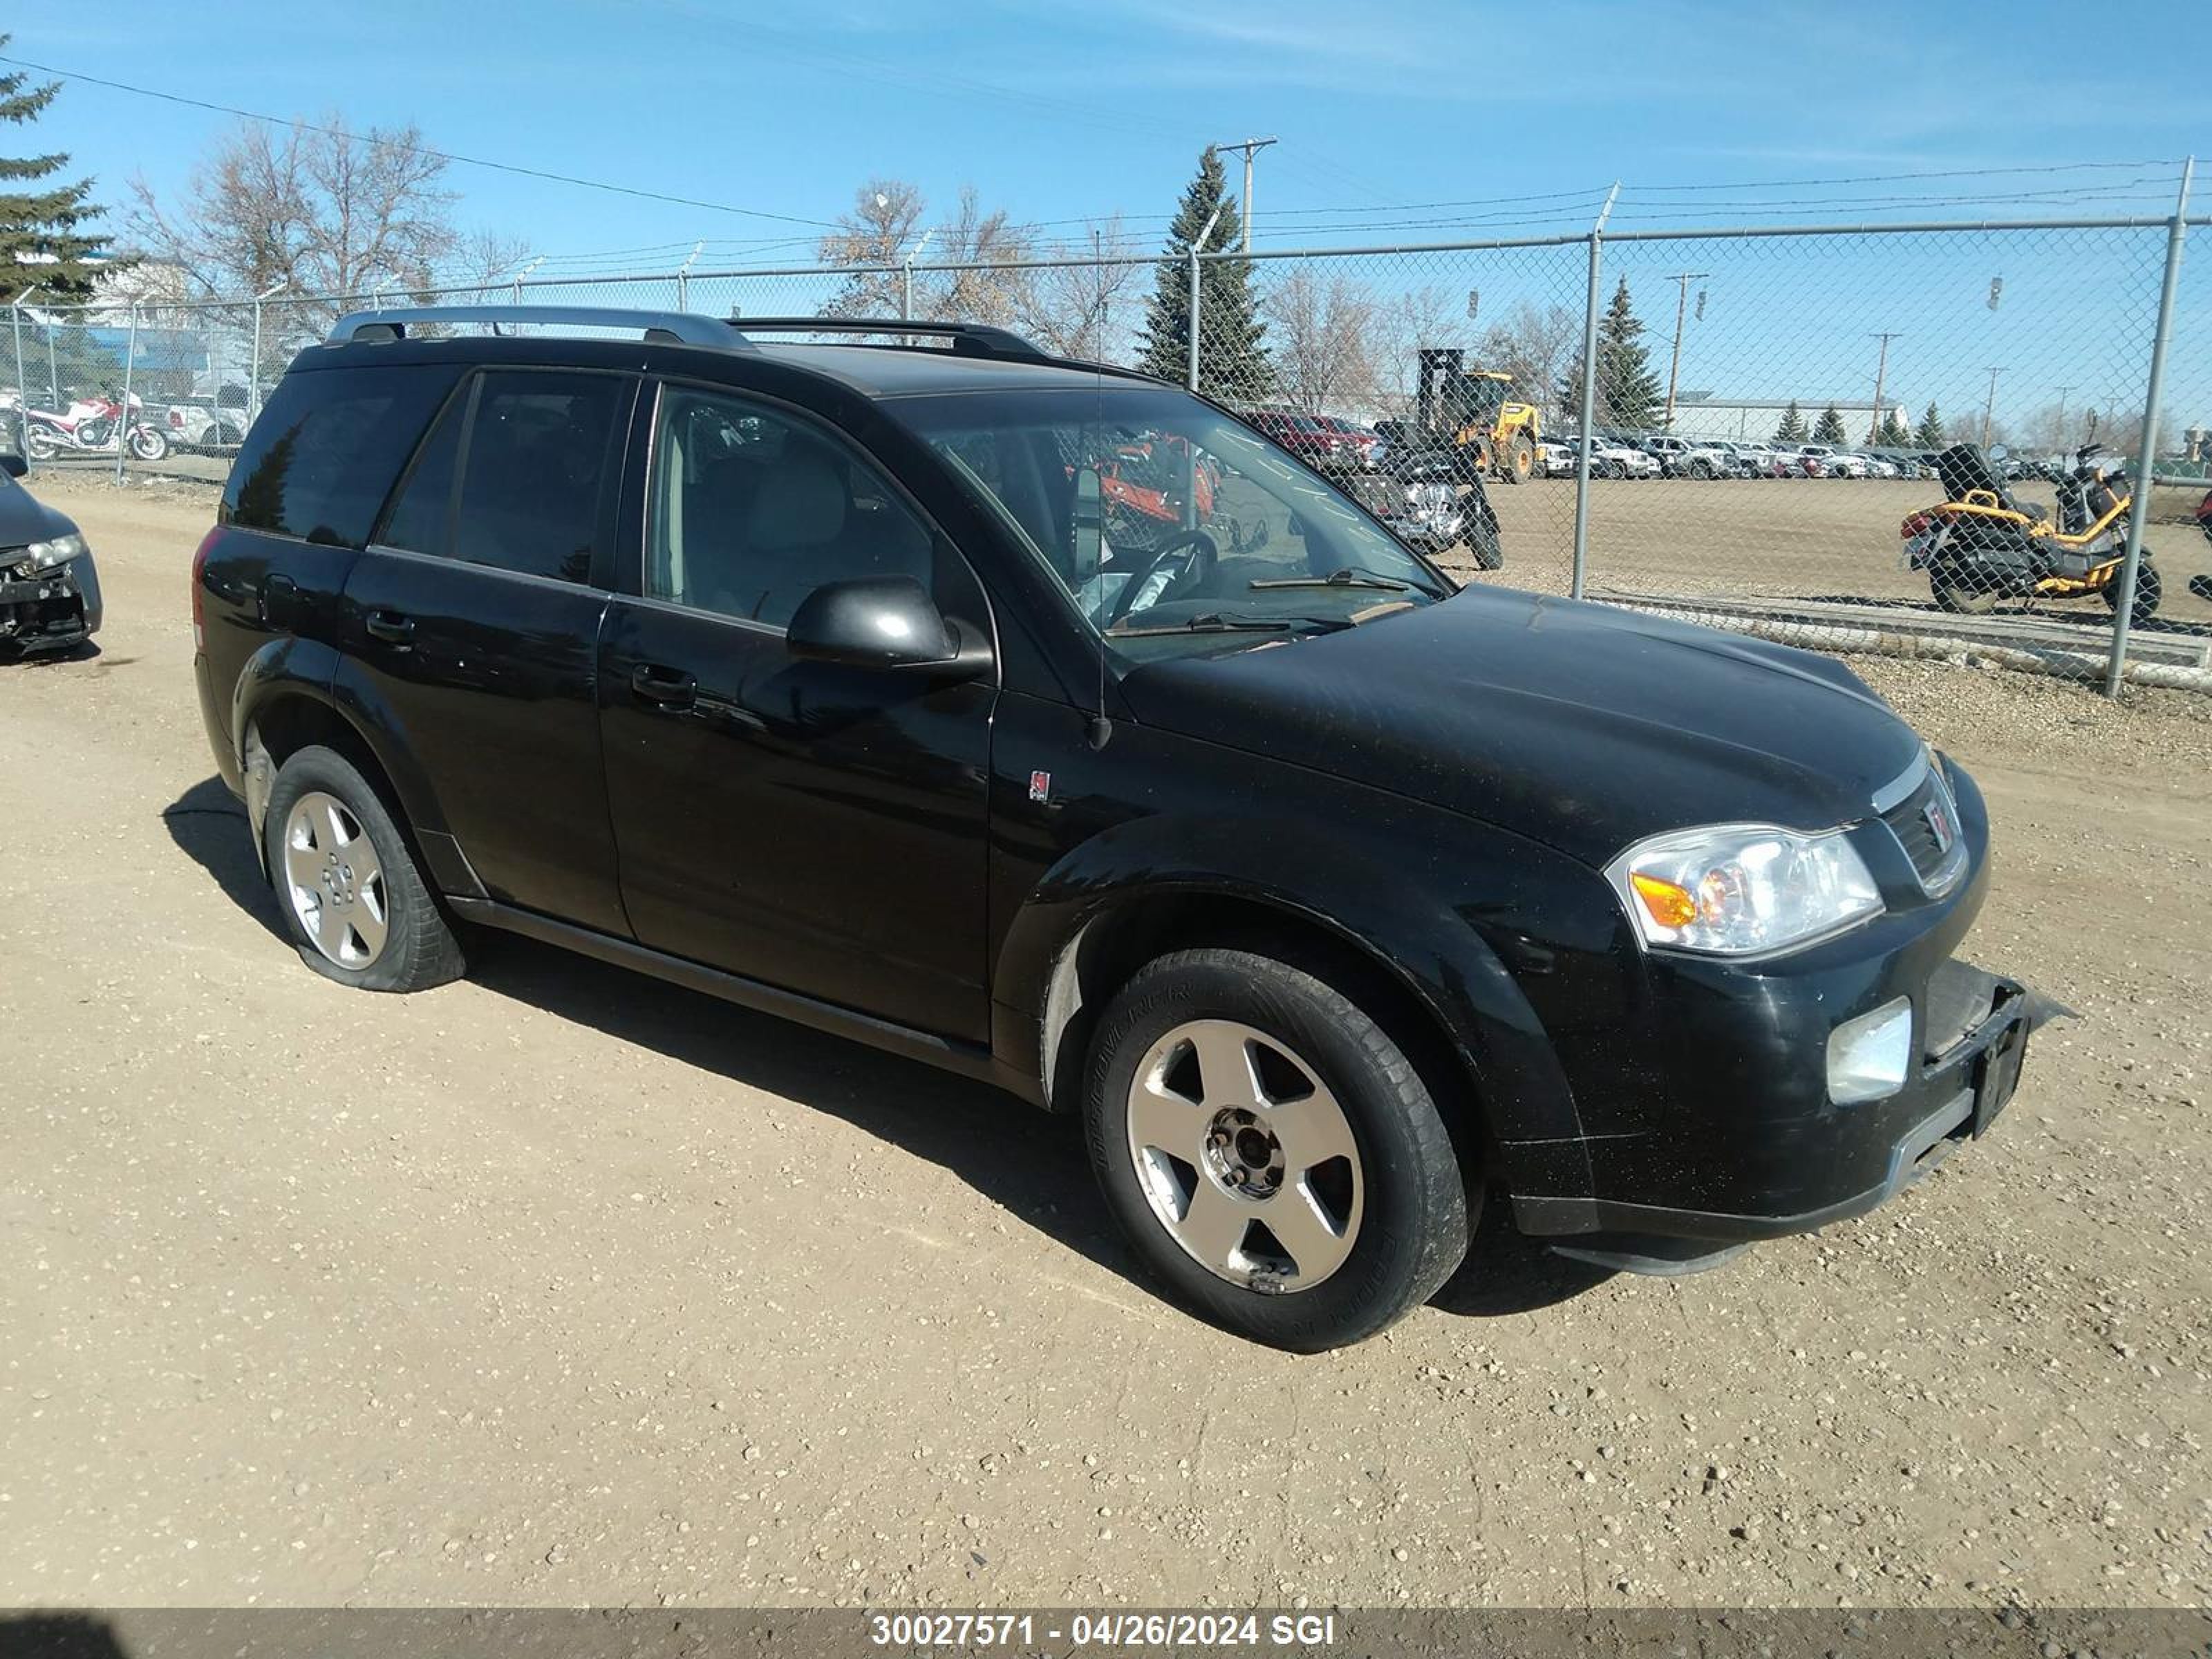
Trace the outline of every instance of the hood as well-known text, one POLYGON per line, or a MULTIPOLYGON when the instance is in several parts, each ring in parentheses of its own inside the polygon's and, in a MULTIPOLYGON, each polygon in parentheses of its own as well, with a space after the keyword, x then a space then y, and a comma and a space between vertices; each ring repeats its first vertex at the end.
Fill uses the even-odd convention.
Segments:
POLYGON ((30 543, 73 532, 76 527, 70 518, 40 503, 27 489, 11 478, 0 475, 0 550, 20 548, 30 543))
POLYGON ((1758 821, 1814 830, 1869 817, 1874 794, 1913 765, 1922 740, 1844 666, 1811 653, 1601 605, 1474 586, 1445 602, 1336 633, 1210 658, 1156 661, 1129 672, 1121 684, 1135 719, 1194 738, 1281 758, 1479 818, 1601 866, 1643 836, 1701 823, 1758 821))

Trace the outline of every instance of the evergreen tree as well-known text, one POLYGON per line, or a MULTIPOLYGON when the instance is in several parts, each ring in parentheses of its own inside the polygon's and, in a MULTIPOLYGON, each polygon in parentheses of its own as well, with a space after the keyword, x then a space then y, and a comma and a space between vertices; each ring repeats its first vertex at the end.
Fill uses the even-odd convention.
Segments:
MULTIPOLYGON (((1190 332, 1190 252, 1193 245, 1218 207, 1221 214, 1206 244, 1206 252, 1237 247, 1242 238, 1242 210, 1227 191, 1225 173, 1218 153, 1210 147, 1201 154, 1199 172, 1183 194, 1157 271, 1155 292, 1148 301, 1138 366, 1147 373, 1182 384, 1188 378, 1190 332)), ((1252 288, 1252 264, 1241 258, 1203 260, 1200 267, 1199 390, 1234 405, 1263 401, 1274 389, 1275 377, 1264 341, 1265 328, 1252 288)))
POLYGON ((1903 448, 1910 446, 1912 441, 1910 430, 1899 418, 1895 409, 1884 411, 1876 433, 1876 441, 1881 447, 1903 448))
MULTIPOLYGON (((1663 399, 1660 379, 1649 362, 1649 349, 1642 342, 1644 326, 1632 313, 1626 276, 1622 276, 1599 326, 1596 394, 1594 403, 1594 425, 1601 428, 1637 428, 1650 424, 1663 399)), ((1576 362, 1561 380, 1558 393, 1562 409, 1579 414, 1583 392, 1581 362, 1576 362)))
POLYGON ((1785 412, 1774 434, 1772 441, 1777 445, 1798 446, 1808 441, 1808 431, 1797 403, 1793 399, 1787 406, 1785 412))
POLYGON ((1823 410, 1814 428, 1814 442, 1829 446, 1838 446, 1846 442, 1846 429, 1839 410, 1832 404, 1823 410))
MULTIPOLYGON (((92 180, 58 183, 53 177, 69 165, 66 153, 49 153, 20 159, 0 157, 0 304, 36 287, 43 297, 58 300, 87 299, 110 238, 85 234, 80 228, 103 211, 89 201, 92 180)), ((25 72, 0 75, 0 123, 29 124, 52 102, 59 89, 58 81, 32 87, 25 72)), ((13 37, 0 33, 0 51, 13 37)))
POLYGON ((1936 450, 1945 447, 1948 439, 1936 406, 1932 401, 1927 407, 1914 434, 1914 442, 1924 450, 1936 450))

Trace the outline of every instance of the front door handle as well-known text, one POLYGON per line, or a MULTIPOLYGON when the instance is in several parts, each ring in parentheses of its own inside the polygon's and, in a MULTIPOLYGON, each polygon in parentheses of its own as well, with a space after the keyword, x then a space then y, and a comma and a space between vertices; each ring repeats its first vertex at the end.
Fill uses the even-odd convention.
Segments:
POLYGON ((642 664, 633 667, 629 678, 633 695, 641 701, 661 708, 679 709, 692 707, 696 696, 696 678, 687 672, 658 665, 642 664))
POLYGON ((369 635, 384 641, 403 647, 410 643, 416 628, 412 618, 388 610, 372 610, 366 615, 365 626, 369 635))

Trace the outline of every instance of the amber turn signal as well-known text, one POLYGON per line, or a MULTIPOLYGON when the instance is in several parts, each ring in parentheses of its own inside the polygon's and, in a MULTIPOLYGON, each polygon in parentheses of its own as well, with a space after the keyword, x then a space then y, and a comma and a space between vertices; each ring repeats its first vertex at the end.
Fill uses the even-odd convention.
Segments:
POLYGON ((1630 878, 1634 890, 1656 923, 1671 929, 1686 927, 1697 917, 1697 901, 1688 890, 1665 879, 1641 872, 1632 872, 1630 878))

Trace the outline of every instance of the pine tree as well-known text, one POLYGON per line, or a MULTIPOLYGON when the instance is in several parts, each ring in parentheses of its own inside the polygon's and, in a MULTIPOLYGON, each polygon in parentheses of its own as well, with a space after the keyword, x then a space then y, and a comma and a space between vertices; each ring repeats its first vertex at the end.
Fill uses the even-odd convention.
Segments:
POLYGON ((1771 441, 1778 445, 1801 445, 1807 441, 1808 431, 1797 403, 1793 399, 1788 405, 1771 441))
POLYGON ((1899 417, 1896 410, 1893 409, 1884 411, 1876 435, 1876 442, 1883 447, 1901 448, 1909 447, 1912 441, 1911 430, 1899 417))
POLYGON ((1846 429, 1839 410, 1832 404, 1822 412, 1814 428, 1813 438, 1816 443, 1830 446, 1838 446, 1846 442, 1846 429))
POLYGON ((1932 401, 1927 407, 1914 434, 1914 441, 1921 448, 1932 451, 1943 447, 1947 442, 1946 434, 1936 404, 1932 401))
MULTIPOLYGON (((1626 276, 1622 277, 1599 325, 1596 397, 1594 401, 1594 425, 1601 428, 1637 428, 1650 424, 1663 398, 1659 377, 1650 364, 1648 349, 1642 342, 1644 326, 1632 313, 1626 276)), ((1579 412, 1583 393, 1581 363, 1576 362, 1560 381, 1558 393, 1562 409, 1579 412)))
MULTIPOLYGON (((1148 301, 1138 366, 1148 373, 1181 384, 1188 377, 1190 249, 1218 208, 1221 212, 1206 244, 1206 251, 1236 247, 1243 237, 1241 210, 1226 191, 1226 175, 1218 153, 1210 147, 1201 154, 1199 173, 1183 194, 1157 271, 1155 292, 1148 301)), ((1202 260, 1200 269, 1199 389, 1224 402, 1245 405, 1264 400, 1274 389, 1274 372, 1264 343, 1265 328, 1252 288, 1252 264, 1243 258, 1202 260)))
MULTIPOLYGON (((43 296, 59 300, 89 298, 100 264, 96 258, 109 246, 110 238, 84 234, 79 228, 103 212, 88 200, 93 182, 87 179, 70 184, 48 182, 70 163, 67 154, 52 153, 19 159, 0 158, 0 302, 9 301, 35 286, 43 296)), ((59 82, 31 87, 24 72, 0 75, 0 121, 21 125, 33 121, 57 97, 59 82)), ((0 33, 0 51, 13 37, 0 33)))

